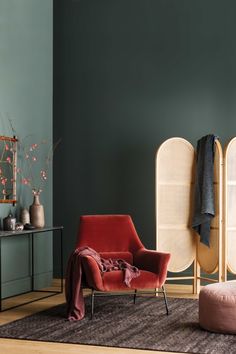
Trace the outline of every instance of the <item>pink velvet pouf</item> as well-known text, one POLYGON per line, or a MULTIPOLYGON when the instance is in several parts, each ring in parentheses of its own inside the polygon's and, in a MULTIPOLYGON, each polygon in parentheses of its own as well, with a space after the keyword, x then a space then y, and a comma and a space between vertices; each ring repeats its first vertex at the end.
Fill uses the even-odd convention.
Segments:
POLYGON ((236 281, 229 281, 222 283, 216 283, 208 285, 202 288, 199 295, 199 323, 202 328, 212 332, 232 334, 236 334, 236 281))

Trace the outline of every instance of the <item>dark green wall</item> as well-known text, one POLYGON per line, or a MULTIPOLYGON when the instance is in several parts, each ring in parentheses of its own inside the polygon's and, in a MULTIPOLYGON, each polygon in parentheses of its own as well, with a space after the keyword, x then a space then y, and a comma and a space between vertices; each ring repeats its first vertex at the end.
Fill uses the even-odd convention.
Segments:
POLYGON ((155 247, 155 153, 161 142, 172 136, 180 136, 187 139, 195 145, 198 138, 208 133, 218 134, 223 143, 236 134, 236 40, 236 4, 234 0, 57 0, 54 3, 54 131, 55 139, 62 137, 62 143, 55 154, 54 187, 54 222, 65 226, 65 260, 73 248, 79 215, 89 213, 128 213, 132 215, 138 231, 146 247, 155 247))

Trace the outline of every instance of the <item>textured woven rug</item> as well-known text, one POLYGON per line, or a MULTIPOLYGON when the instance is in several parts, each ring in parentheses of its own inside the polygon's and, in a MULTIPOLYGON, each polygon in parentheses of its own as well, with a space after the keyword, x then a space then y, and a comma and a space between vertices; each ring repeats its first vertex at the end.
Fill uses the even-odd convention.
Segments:
POLYGON ((201 329, 198 324, 198 304, 197 300, 169 298, 170 315, 166 317, 164 303, 162 298, 148 298, 138 297, 135 306, 131 297, 126 296, 96 298, 95 305, 95 312, 93 320, 90 320, 89 314, 90 308, 89 299, 86 299, 86 303, 87 315, 82 321, 70 322, 65 319, 65 305, 60 305, 28 317, 0 326, 0 337, 45 341, 94 345, 153 350, 179 352, 183 353, 222 354, 231 354, 236 353, 236 336, 210 333, 201 329))

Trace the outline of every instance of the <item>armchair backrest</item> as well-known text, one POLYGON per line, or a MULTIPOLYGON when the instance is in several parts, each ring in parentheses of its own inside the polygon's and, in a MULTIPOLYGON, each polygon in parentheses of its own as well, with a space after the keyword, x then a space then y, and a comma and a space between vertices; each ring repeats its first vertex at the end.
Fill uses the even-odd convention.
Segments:
POLYGON ((143 247, 135 228, 131 218, 129 215, 86 215, 80 217, 80 223, 76 243, 76 247, 88 246, 92 248, 98 252, 121 252, 125 251, 134 252, 143 247))

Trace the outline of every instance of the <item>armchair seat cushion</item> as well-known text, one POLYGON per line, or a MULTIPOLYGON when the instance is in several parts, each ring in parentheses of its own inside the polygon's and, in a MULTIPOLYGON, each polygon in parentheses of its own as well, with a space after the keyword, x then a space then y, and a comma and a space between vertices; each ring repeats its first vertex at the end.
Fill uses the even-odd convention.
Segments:
POLYGON ((121 270, 114 270, 116 271, 107 272, 102 275, 102 287, 99 289, 97 286, 97 290, 102 291, 124 291, 138 289, 151 289, 158 288, 159 284, 159 277, 155 274, 151 272, 143 270, 140 270, 140 275, 136 278, 132 279, 131 284, 130 282, 131 287, 127 287, 124 282, 124 272, 121 270))

